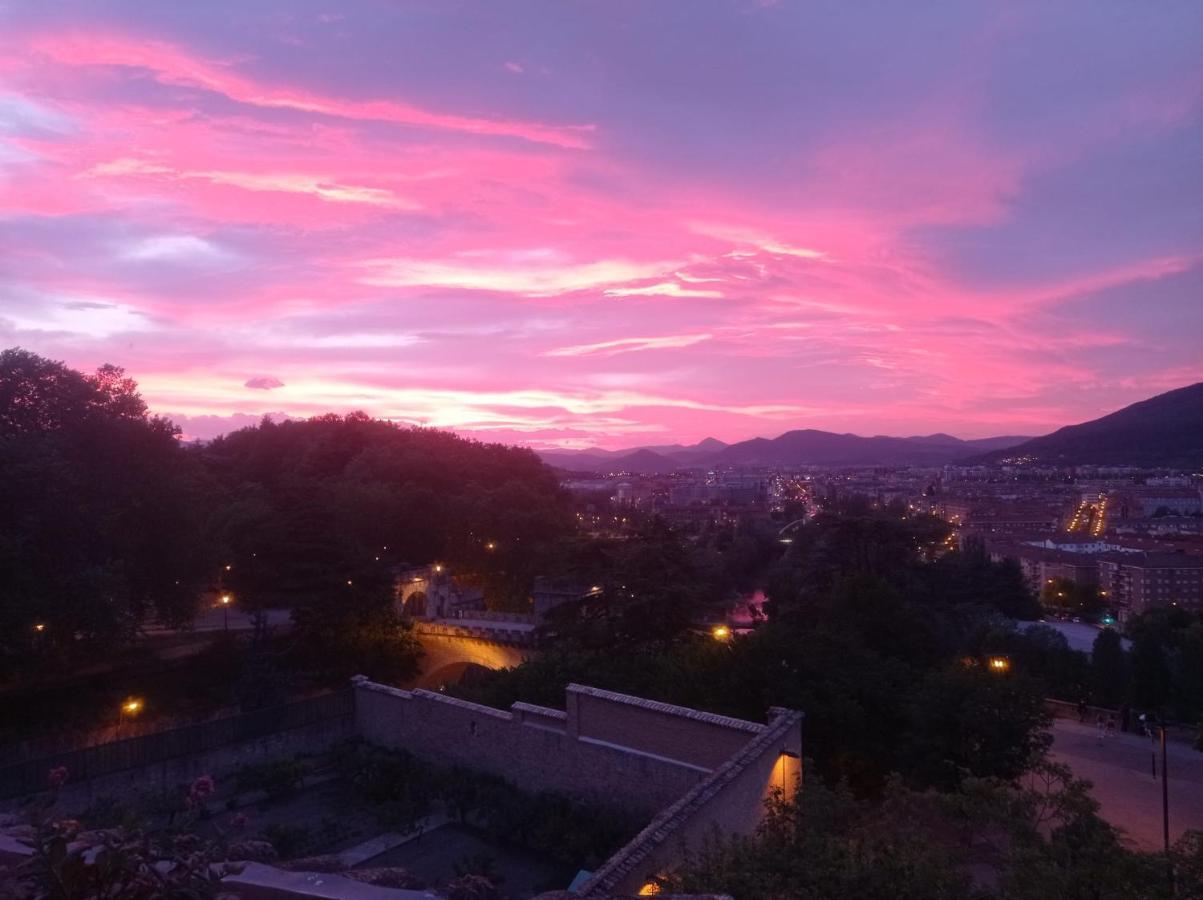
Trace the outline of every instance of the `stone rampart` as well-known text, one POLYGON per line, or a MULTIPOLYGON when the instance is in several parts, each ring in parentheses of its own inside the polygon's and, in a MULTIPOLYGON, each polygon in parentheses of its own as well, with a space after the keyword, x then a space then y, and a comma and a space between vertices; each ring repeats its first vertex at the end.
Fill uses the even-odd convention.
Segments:
POLYGON ((751 737, 764 729, 763 725, 692 709, 584 686, 573 684, 567 687, 568 722, 579 740, 618 745, 712 769, 723 763, 748 742, 751 737))
POLYGON ((356 678, 356 732, 372 743, 406 749, 416 756, 442 765, 460 765, 501 775, 524 789, 553 791, 578 797, 594 804, 651 815, 673 803, 711 773, 712 768, 766 728, 762 725, 573 685, 568 690, 567 712, 520 703, 505 711, 422 690, 403 691, 356 678), (683 728, 679 742, 671 744, 659 726, 665 722, 683 728))
POLYGON ((762 819, 765 802, 776 788, 789 793, 801 779, 801 712, 774 708, 769 726, 746 742, 740 750, 659 815, 630 842, 607 861, 580 889, 581 898, 598 898, 634 895, 645 885, 672 871, 690 851, 698 849, 707 838, 717 833, 736 835, 752 833, 762 819))

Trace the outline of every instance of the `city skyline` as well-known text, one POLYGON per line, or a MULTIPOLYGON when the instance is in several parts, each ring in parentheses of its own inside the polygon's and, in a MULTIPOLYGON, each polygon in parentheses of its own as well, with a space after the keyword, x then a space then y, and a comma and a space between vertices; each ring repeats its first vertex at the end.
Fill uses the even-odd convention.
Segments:
POLYGON ((0 340, 86 369, 111 361, 137 379, 151 407, 201 439, 257 421, 263 413, 298 416, 355 410, 512 443, 611 448, 770 436, 800 427, 859 434, 1039 435, 1203 379, 1196 337, 1203 329, 1203 221, 1198 208, 1203 112, 1203 40, 1197 6, 1166 4, 1154 17, 1115 3, 996 9, 957 4, 844 11, 786 2, 713 4, 486 5, 274 4, 241 11, 122 3, 0 6, 0 340))

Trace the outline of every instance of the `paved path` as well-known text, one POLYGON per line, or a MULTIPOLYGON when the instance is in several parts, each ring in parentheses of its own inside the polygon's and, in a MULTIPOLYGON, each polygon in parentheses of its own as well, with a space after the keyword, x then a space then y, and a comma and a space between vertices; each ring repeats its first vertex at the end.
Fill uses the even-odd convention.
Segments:
MULTIPOLYGON (((1058 718, 1054 723, 1052 757, 1056 761, 1068 764, 1077 776, 1093 783, 1093 792, 1101 807, 1100 812, 1111 823, 1124 829, 1134 845, 1139 849, 1159 851, 1162 847, 1162 792, 1160 778, 1160 753, 1158 749, 1158 780, 1153 779, 1151 763, 1151 741, 1146 737, 1122 733, 1099 741, 1096 727, 1058 718)), ((1174 842, 1187 829, 1203 829, 1203 754, 1184 742, 1171 740, 1167 746, 1169 778, 1170 838, 1174 842)))
MULTIPOLYGON (((187 629, 173 629, 154 624, 147 626, 144 630, 148 636, 177 635, 202 632, 235 631, 246 631, 254 628, 254 623, 251 615, 240 608, 232 605, 228 610, 218 607, 209 608, 199 613, 187 629)), ((270 609, 264 611, 267 625, 275 630, 288 630, 291 626, 291 611, 286 609, 270 609)))

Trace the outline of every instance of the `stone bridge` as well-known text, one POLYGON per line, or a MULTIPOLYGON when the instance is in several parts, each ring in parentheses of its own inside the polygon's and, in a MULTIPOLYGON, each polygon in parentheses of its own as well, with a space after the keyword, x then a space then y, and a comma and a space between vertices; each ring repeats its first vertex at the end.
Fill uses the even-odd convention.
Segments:
POLYGON ((473 667, 499 669, 517 666, 529 657, 531 651, 527 648, 510 644, 451 634, 431 633, 419 627, 418 636, 425 653, 421 660, 421 672, 410 686, 436 690, 448 684, 456 683, 473 667))

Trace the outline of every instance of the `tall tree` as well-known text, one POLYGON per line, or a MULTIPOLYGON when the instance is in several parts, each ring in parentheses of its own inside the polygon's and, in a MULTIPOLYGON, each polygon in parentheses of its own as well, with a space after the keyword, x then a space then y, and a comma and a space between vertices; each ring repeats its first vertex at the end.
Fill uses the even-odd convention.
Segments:
POLYGON ((0 537, 0 579, 7 588, 0 597, 0 668, 97 646, 111 648, 131 639, 150 616, 178 624, 195 613, 197 595, 212 566, 204 539, 201 476, 178 444, 178 431, 169 421, 149 415, 133 381, 110 365, 89 376, 19 348, 0 352, 0 537))
POLYGON ((1127 655, 1123 648, 1121 636, 1115 630, 1108 628, 1101 631, 1095 639, 1092 649, 1091 658, 1092 685, 1095 702, 1100 705, 1108 707, 1116 707, 1124 701, 1127 690, 1129 677, 1127 655))

